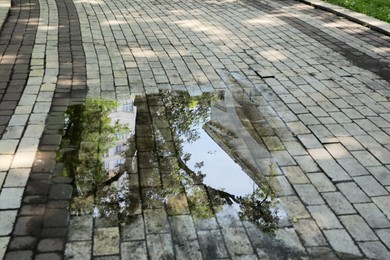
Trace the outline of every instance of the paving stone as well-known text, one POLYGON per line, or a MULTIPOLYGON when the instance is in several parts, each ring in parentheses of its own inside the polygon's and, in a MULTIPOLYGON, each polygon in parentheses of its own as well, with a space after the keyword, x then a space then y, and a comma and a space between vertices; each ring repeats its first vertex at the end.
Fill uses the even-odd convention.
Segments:
POLYGON ((337 259, 337 257, 333 251, 330 247, 307 247, 308 254, 313 258, 316 258, 320 256, 325 259, 337 259))
POLYGON ((351 214, 356 213, 356 211, 348 200, 344 197, 342 193, 338 192, 330 192, 328 193, 322 193, 323 198, 325 199, 328 204, 336 214, 340 215, 345 214, 351 214))
POLYGON ((360 176, 358 177, 354 177, 354 180, 367 195, 371 197, 374 196, 388 195, 389 193, 371 176, 360 176))
POLYGON ((375 158, 373 155, 366 151, 355 151, 350 153, 364 166, 366 167, 373 166, 381 166, 381 163, 375 159, 375 158))
POLYGON ((92 236, 93 220, 94 219, 90 216, 86 215, 82 216, 72 216, 70 220, 69 230, 68 237, 68 241, 73 241, 90 240, 92 236))
POLYGON ((37 248, 38 252, 45 252, 60 251, 64 250, 65 242, 63 239, 53 238, 48 238, 40 240, 37 248))
POLYGON ((55 260, 59 260, 63 259, 63 255, 59 253, 44 253, 42 254, 36 254, 35 258, 33 259, 40 260, 51 259, 55 260))
POLYGON ((316 172, 320 171, 320 169, 311 156, 307 155, 309 156, 294 156, 294 159, 301 168, 305 173, 316 172))
POLYGON ((307 205, 320 205, 324 204, 324 202, 322 198, 318 192, 313 185, 309 184, 296 184, 298 185, 293 185, 293 186, 303 203, 307 205))
POLYGON ((1 190, 0 197, 0 209, 16 209, 20 207, 24 190, 24 188, 4 188, 1 190))
POLYGON ((12 159, 13 159, 13 156, 11 155, 0 155, 0 171, 8 171, 10 167, 12 159))
POLYGON ((44 218, 43 223, 44 227, 54 227, 67 226, 69 223, 69 213, 67 209, 47 209, 44 218))
POLYGON ((71 242, 66 244, 65 253, 65 259, 90 259, 92 250, 92 242, 90 241, 81 241, 79 242, 71 242))
POLYGON ((316 224, 315 221, 308 219, 301 219, 297 222, 292 224, 302 241, 304 246, 322 246, 327 245, 327 242, 320 230, 316 224))
POLYGON ((336 185, 337 187, 343 194, 347 199, 349 202, 354 203, 370 202, 370 200, 368 196, 353 182, 347 182, 343 183, 340 183, 336 185))
POLYGON ((286 176, 291 184, 304 184, 309 183, 309 180, 301 169, 297 166, 287 166, 285 167, 281 167, 281 168, 283 172, 286 176))
POLYGON ((298 137, 298 138, 307 149, 323 148, 322 147, 322 145, 316 137, 312 134, 301 134, 296 136, 298 137))
POLYGON ((172 247, 173 245, 172 240, 170 234, 166 233, 161 233, 163 234, 148 234, 146 239, 147 243, 147 248, 151 259, 159 259, 157 258, 166 259, 173 259, 174 257, 174 252, 172 247))
POLYGON ((390 227, 390 223, 388 219, 386 217, 378 208, 374 203, 365 203, 363 204, 354 204, 354 206, 359 213, 366 221, 369 225, 370 227, 375 228, 386 228, 390 227))
POLYGON ((134 241, 132 242, 122 242, 121 245, 121 258, 124 259, 146 260, 148 259, 148 258, 145 241, 134 241))
POLYGON ((27 250, 23 250, 19 251, 11 251, 5 254, 4 260, 22 259, 33 259, 33 251, 27 250))
POLYGON ((374 148, 370 148, 369 150, 381 163, 386 164, 390 164, 390 151, 387 149, 383 147, 376 147, 374 148))
POLYGON ((299 198, 300 197, 294 196, 289 196, 285 197, 280 197, 280 202, 283 208, 287 213, 291 219, 296 218, 296 219, 305 218, 309 218, 310 216, 309 212, 308 212, 303 204, 299 198))
POLYGON ((390 243, 390 229, 378 229, 380 230, 376 230, 376 232, 379 237, 386 246, 389 247, 390 243))
POLYGON ((0 255, 1 259, 3 259, 9 242, 10 237, 0 237, 0 255))
POLYGON ((271 154, 279 166, 285 166, 292 165, 296 165, 296 163, 292 157, 291 157, 287 151, 272 151, 271 154))
POLYGON ((337 253, 348 254, 356 257, 361 256, 361 254, 357 246, 356 246, 351 238, 345 230, 325 230, 324 233, 330 244, 337 253))
POLYGON ((225 245, 222 234, 220 230, 208 230, 206 231, 198 231, 197 234, 200 247, 203 255, 205 259, 227 258, 228 257, 228 253, 226 248, 225 245))
POLYGON ((9 154, 12 155, 15 153, 17 145, 18 145, 19 141, 17 140, 0 140, 0 154, 3 155, 9 154))
POLYGON ((315 173, 310 173, 306 175, 309 179, 310 181, 315 187, 319 192, 326 192, 335 191, 336 189, 336 188, 326 175, 322 172, 317 172, 315 173))
POLYGON ((278 196, 284 196, 295 195, 295 192, 292 187, 288 181, 286 177, 282 176, 275 176, 271 177, 267 177, 268 182, 273 192, 278 196))
POLYGON ((365 241, 376 240, 378 239, 374 232, 373 231, 362 218, 358 215, 347 215, 345 216, 340 216, 340 219, 343 224, 351 235, 355 241, 365 241))
POLYGON ((390 197, 389 195, 387 196, 373 197, 372 199, 374 203, 378 206, 387 217, 389 220, 390 218, 390 197))
POLYGON ((121 234, 121 241, 125 241, 140 240, 145 239, 145 226, 142 214, 140 214, 129 217, 128 221, 127 221, 122 225, 120 230, 121 234))
POLYGON ((325 149, 309 149, 308 151, 313 158, 332 181, 341 181, 350 180, 350 176, 342 169, 325 149))
POLYGON ((368 242, 359 242, 358 244, 359 246, 362 250, 369 258, 376 259, 389 259, 390 255, 390 253, 388 250, 381 242, 377 241, 370 241, 372 242, 366 241, 368 242))
POLYGON ((285 147, 292 157, 293 156, 295 159, 295 156, 300 155, 307 155, 306 149, 298 142, 290 141, 286 141, 288 142, 283 142, 284 147, 285 147))
POLYGON ((347 137, 338 137, 338 140, 344 145, 345 149, 346 147, 349 151, 362 150, 364 149, 362 145, 356 140, 357 139, 353 137, 349 137, 345 136, 347 137))
POLYGON ((345 170, 350 176, 355 177, 353 176, 369 175, 369 173, 356 159, 352 158, 347 158, 345 159, 338 159, 337 161, 345 170))
POLYGON ((21 237, 13 237, 9 244, 9 250, 13 251, 14 250, 34 250, 36 246, 37 242, 37 238, 29 236, 23 236, 21 237))
POLYGON ((339 221, 330 208, 329 208, 325 205, 319 205, 317 206, 309 206, 307 207, 312 216, 321 230, 328 229, 333 229, 342 228, 342 227, 339 221))
POLYGON ((195 240, 191 240, 193 241, 185 241, 174 245, 175 252, 178 259, 203 259, 202 256, 200 248, 198 242, 195 240))
POLYGON ((53 199, 57 200, 64 199, 71 199, 73 190, 72 186, 69 184, 54 184, 50 186, 49 199, 53 199))
POLYGON ((42 223, 42 217, 40 216, 23 216, 17 218, 14 228, 13 235, 22 236, 34 236, 38 235, 41 223, 42 223))
POLYGON ((235 228, 224 228, 222 231, 223 235, 226 245, 228 251, 232 256, 236 256, 250 254, 254 254, 253 249, 244 228, 237 227, 235 228))
MULTIPOLYGON (((29 176, 30 170, 28 169, 10 169, 6 179, 4 187, 25 187, 26 184, 29 176)), ((1 184, 1 180, 0 182, 1 184)))
POLYGON ((171 225, 171 230, 172 238, 174 243, 179 243, 183 242, 187 240, 195 240, 196 238, 196 234, 194 226, 192 219, 190 215, 179 215, 177 216, 173 216, 169 218, 169 221, 171 225))
POLYGON ((147 234, 152 233, 158 233, 165 232, 169 231, 169 224, 165 210, 161 210, 158 209, 154 210, 144 210, 144 216, 146 231, 147 234))
POLYGON ((99 228, 95 230, 93 240, 93 256, 108 255, 119 254, 120 250, 120 240, 119 231, 117 227, 114 227, 110 228, 99 228))

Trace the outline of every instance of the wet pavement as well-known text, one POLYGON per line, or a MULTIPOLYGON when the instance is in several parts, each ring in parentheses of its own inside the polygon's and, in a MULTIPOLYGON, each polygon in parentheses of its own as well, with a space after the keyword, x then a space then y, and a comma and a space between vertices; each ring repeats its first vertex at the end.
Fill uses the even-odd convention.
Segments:
POLYGON ((0 35, 0 188, 0 257, 7 259, 351 259, 390 259, 390 254, 390 88, 390 37, 348 20, 295 1, 178 1, 22 0, 14 2, 0 35))

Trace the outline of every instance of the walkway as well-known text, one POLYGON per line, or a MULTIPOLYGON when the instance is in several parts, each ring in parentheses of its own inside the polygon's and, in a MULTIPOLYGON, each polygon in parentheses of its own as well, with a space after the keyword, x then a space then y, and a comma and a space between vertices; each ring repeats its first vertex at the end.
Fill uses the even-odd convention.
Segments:
MULTIPOLYGON (((214 0, 209 1, 123 0, 16 0, 13 4, 0 36, 0 257, 10 259, 270 259, 311 257, 315 259, 390 259, 390 37, 345 19, 296 1, 214 0), (111 105, 110 100, 117 100, 135 123, 135 134, 125 146, 126 176, 99 191, 90 186, 86 167, 84 185, 74 187, 65 161, 66 153, 74 150, 73 141, 78 140, 79 149, 92 149, 74 133, 71 138, 62 135, 64 126, 81 119, 83 115, 71 116, 98 99, 111 105), (228 196, 231 192, 209 184, 181 161, 181 154, 192 146, 177 146, 174 127, 181 129, 180 110, 191 106, 205 109, 208 120, 202 128, 239 166, 268 195, 268 186, 275 196, 269 209, 277 208, 279 221, 272 237, 247 219, 244 195, 228 196), (78 200, 72 197, 76 192, 90 194, 78 200), (239 209, 229 206, 229 199, 244 207, 239 209), (194 200, 200 200, 203 207, 197 207, 194 200), (117 192, 111 194, 114 185, 117 192)), ((89 119, 87 126, 94 127, 94 120, 89 119)), ((83 160, 81 152, 75 160, 83 160)))

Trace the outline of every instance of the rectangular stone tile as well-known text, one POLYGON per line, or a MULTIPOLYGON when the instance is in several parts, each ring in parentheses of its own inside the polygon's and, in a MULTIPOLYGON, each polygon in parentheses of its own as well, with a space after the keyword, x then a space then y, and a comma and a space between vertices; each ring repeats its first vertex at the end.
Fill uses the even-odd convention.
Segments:
POLYGON ((146 239, 148 252, 151 259, 174 259, 173 245, 171 237, 169 233, 164 233, 160 234, 151 234, 147 235, 146 239))
POLYGON ((19 142, 18 140, 0 140, 0 155, 10 154, 10 155, 14 154, 17 146, 19 142))
POLYGON ((388 194, 387 196, 373 197, 372 199, 374 203, 378 206, 387 217, 389 220, 390 218, 390 197, 388 194))
POLYGON ((227 258, 228 256, 227 250, 224 242, 222 234, 220 230, 209 230, 207 231, 199 231, 197 232, 200 248, 205 259, 227 258))
POLYGON ((308 155, 303 155, 305 156, 294 156, 294 158, 297 163, 305 173, 316 172, 320 171, 320 169, 317 164, 312 158, 312 157, 308 155))
POLYGON ((306 149, 298 142, 296 141, 286 141, 288 142, 283 142, 284 148, 285 146, 288 152, 289 152, 291 156, 303 155, 307 155, 306 149))
POLYGON ((374 177, 370 176, 358 176, 360 177, 355 177, 353 178, 354 180, 367 195, 371 197, 374 196, 388 195, 389 193, 384 189, 382 185, 378 183, 374 177))
POLYGON ((356 213, 356 211, 353 207, 351 203, 344 197, 342 193, 338 192, 329 192, 327 193, 322 193, 323 198, 325 199, 328 204, 337 215, 344 214, 351 214, 356 213))
POLYGON ((242 255, 253 254, 254 253, 253 249, 246 232, 244 228, 242 227, 237 227, 235 228, 224 228, 222 231, 223 235, 226 245, 227 249, 231 256, 238 256, 242 255))
POLYGON ((16 187, 18 188, 12 187, 14 188, 4 188, 1 190, 0 197, 0 209, 16 209, 20 207, 22 198, 23 197, 24 187, 16 187))
POLYGON ((273 176, 271 177, 266 177, 273 192, 278 196, 284 196, 295 195, 295 192, 289 182, 285 176, 273 176))
POLYGON ((82 216, 72 216, 70 222, 68 236, 68 241, 92 240, 93 219, 92 216, 84 215, 82 216))
POLYGON ((111 228, 99 228, 95 230, 93 239, 94 243, 93 248, 93 256, 108 255, 119 254, 120 250, 120 246, 119 241, 120 241, 119 230, 116 226, 111 228))
POLYGON ((121 259, 127 259, 142 260, 146 260, 148 259, 147 255, 146 242, 144 241, 133 241, 131 242, 122 242, 121 245, 121 259))
POLYGON ((376 232, 379 237, 384 244, 388 247, 390 247, 390 229, 378 229, 380 230, 376 230, 376 232))
POLYGON ((338 139, 343 145, 345 147, 350 151, 359 150, 363 150, 364 148, 354 137, 350 137, 344 136, 346 137, 338 137, 338 139))
MULTIPOLYGON (((4 187, 25 187, 26 184, 29 177, 30 171, 30 169, 10 169, 5 182, 4 187)), ((1 180, 0 182, 1 184, 1 180)))
POLYGON ((171 230, 172 238, 174 243, 179 243, 188 240, 194 240, 197 238, 194 226, 194 224, 190 215, 177 215, 179 216, 175 216, 169 217, 169 221, 171 225, 171 230))
POLYGON ((280 202, 283 208, 287 213, 290 218, 294 218, 298 219, 303 218, 310 218, 310 214, 309 213, 306 209, 302 202, 299 198, 298 196, 289 196, 285 197, 280 197, 280 202))
POLYGON ((378 238, 373 231, 362 218, 358 215, 348 215, 344 216, 340 216, 341 221, 353 238, 354 240, 359 241, 364 241, 377 240, 378 238))
POLYGON ((368 257, 371 259, 390 259, 390 253, 388 249, 379 241, 372 241, 368 242, 359 242, 358 245, 366 255, 368 257))
POLYGON ((275 160, 279 166, 285 166, 292 165, 296 165, 296 163, 289 153, 286 151, 272 151, 271 154, 272 156, 275 160))
POLYGON ((348 182, 344 183, 340 183, 336 185, 338 188, 344 195, 347 198, 349 202, 354 203, 370 202, 370 200, 364 192, 353 182, 348 182))
POLYGON ((322 148, 322 145, 316 137, 312 134, 299 134, 297 136, 300 141, 304 145, 306 149, 311 149, 322 148))
POLYGON ((361 256, 361 254, 357 246, 356 246, 351 238, 347 232, 343 229, 338 229, 334 230, 324 230, 324 233, 333 249, 339 254, 341 253, 350 254, 357 257, 357 256, 361 256))
POLYGON ((187 241, 189 240, 182 242, 174 244, 174 249, 176 254, 176 258, 179 259, 195 259, 193 260, 199 259, 199 260, 203 259, 202 256, 201 252, 200 247, 197 240, 195 240, 187 241))
POLYGON ((296 166, 288 166, 284 167, 281 167, 281 168, 283 172, 286 176, 292 185, 293 184, 302 184, 309 183, 309 181, 304 172, 302 171, 300 167, 296 166))
POLYGON ((0 220, 1 218, 0 225, 0 236, 6 236, 10 235, 13 229, 13 225, 14 225, 16 219, 17 211, 15 210, 9 210, 5 211, 0 211, 0 220))
POLYGON ((161 209, 157 209, 153 210, 144 210, 144 216, 146 231, 147 234, 154 233, 164 233, 169 231, 170 229, 169 224, 165 210, 161 209))
POLYGON ((350 176, 355 177, 353 176, 369 175, 369 172, 354 158, 347 158, 343 159, 338 159, 337 161, 345 170, 350 176))
POLYGON ((325 205, 317 205, 315 206, 309 206, 307 207, 312 216, 316 222, 320 229, 333 229, 342 228, 342 226, 339 221, 330 208, 329 208, 325 205))
POLYGON ((121 226, 121 231, 120 229, 121 235, 121 240, 124 241, 140 240, 145 239, 145 227, 144 220, 142 214, 139 214, 128 217, 128 218, 125 224, 121 226))
POLYGON ((354 151, 350 153, 365 167, 374 166, 381 166, 381 164, 372 154, 367 151, 354 151))
POLYGON ((13 159, 13 156, 11 155, 0 155, 0 171, 8 171, 10 167, 12 159, 13 159))
POLYGON ((369 148, 374 148, 382 146, 373 138, 369 135, 363 135, 361 136, 355 136, 355 139, 364 147, 368 149, 369 148))
POLYGON ((297 222, 292 224, 294 227, 298 235, 301 239, 302 241, 304 246, 320 246, 327 245, 327 242, 314 220, 306 219, 301 219, 297 222))
POLYGON ((321 148, 319 149, 309 149, 308 152, 332 181, 343 181, 352 179, 350 177, 332 157, 325 149, 321 148))
POLYGON ((324 202, 322 198, 318 192, 312 184, 296 184, 298 185, 293 185, 297 193, 304 204, 309 205, 320 205, 324 204, 324 202))
POLYGON ((374 148, 370 148, 369 150, 381 163, 386 164, 390 164, 390 151, 387 149, 383 147, 376 147, 374 148))
POLYGON ((387 218, 378 208, 374 203, 363 203, 361 204, 354 204, 355 208, 366 221, 369 225, 370 227, 375 228, 386 228, 390 227, 390 222, 387 218))
POLYGON ((78 242, 69 242, 66 244, 65 253, 64 252, 66 260, 67 259, 89 259, 91 258, 92 246, 92 241, 82 241, 78 242))
POLYGON ((0 258, 3 259, 4 259, 5 253, 7 249, 7 248, 10 238, 9 236, 4 236, 6 237, 0 237, 0 258))
POLYGON ((1 190, 1 186, 2 188, 4 181, 5 183, 5 179, 7 174, 6 172, 0 172, 0 192, 1 190))
POLYGON ((326 144, 325 147, 330 154, 331 154, 333 158, 338 159, 344 159, 351 158, 351 154, 348 151, 344 146, 338 143, 334 143, 332 144, 326 144))
POLYGON ((12 162, 11 168, 28 168, 32 167, 35 158, 36 152, 37 151, 21 152, 17 151, 12 162))
POLYGON ((336 188, 326 175, 322 172, 317 172, 315 173, 309 173, 306 175, 309 179, 310 181, 315 187, 319 192, 324 192, 335 191, 336 189, 336 188))

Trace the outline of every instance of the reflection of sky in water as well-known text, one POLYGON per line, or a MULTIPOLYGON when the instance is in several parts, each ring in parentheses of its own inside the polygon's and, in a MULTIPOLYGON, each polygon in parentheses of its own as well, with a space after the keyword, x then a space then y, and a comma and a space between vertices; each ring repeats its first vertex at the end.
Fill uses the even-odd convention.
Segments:
POLYGON ((230 156, 202 129, 198 128, 200 139, 195 142, 190 144, 186 143, 185 142, 183 151, 191 154, 191 159, 187 164, 192 170, 197 171, 194 166, 198 162, 204 162, 204 165, 201 169, 202 173, 207 175, 204 179, 204 184, 208 185, 214 188, 222 188, 229 193, 240 196, 241 195, 245 195, 252 192, 257 186, 253 181, 242 169, 238 164, 234 162, 230 156))

